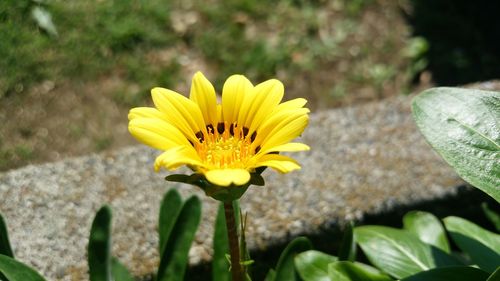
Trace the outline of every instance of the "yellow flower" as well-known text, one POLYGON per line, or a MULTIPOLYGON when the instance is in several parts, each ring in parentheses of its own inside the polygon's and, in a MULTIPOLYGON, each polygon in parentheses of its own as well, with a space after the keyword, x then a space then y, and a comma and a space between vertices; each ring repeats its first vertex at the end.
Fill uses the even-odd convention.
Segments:
POLYGON ((308 109, 303 107, 307 101, 300 98, 281 103, 284 93, 284 86, 279 80, 271 79, 255 86, 243 75, 232 75, 225 81, 222 92, 222 102, 218 104, 214 88, 201 72, 194 74, 189 98, 164 88, 155 88, 151 91, 154 104, 156 108, 144 107, 133 108, 128 115, 130 133, 141 142, 164 152, 156 158, 155 165, 156 172, 162 167, 170 170, 186 165, 203 176, 212 184, 225 187, 234 185, 241 186, 248 184, 252 173, 256 173, 258 167, 271 167, 283 174, 300 168, 297 162, 289 157, 279 154, 279 152, 310 150, 306 144, 290 142, 302 133, 308 122, 308 109))

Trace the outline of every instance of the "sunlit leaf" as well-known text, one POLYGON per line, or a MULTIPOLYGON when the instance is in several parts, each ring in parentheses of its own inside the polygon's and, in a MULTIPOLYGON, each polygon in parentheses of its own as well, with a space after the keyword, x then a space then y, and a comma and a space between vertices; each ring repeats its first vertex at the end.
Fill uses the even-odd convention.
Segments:
POLYGON ((455 88, 430 88, 414 98, 412 105, 413 116, 420 130, 431 145, 455 170, 463 179, 490 195, 498 202, 500 202, 500 92, 494 92, 455 88))
POLYGON ((313 250, 309 250, 299 254, 295 258, 294 262, 297 270, 301 278, 305 281, 331 281, 328 270, 328 265, 338 260, 338 258, 318 251, 313 250))
POLYGON ((469 221, 458 217, 448 217, 444 219, 444 223, 449 233, 453 240, 458 246, 460 249, 468 254, 473 262, 477 264, 480 268, 492 274, 500 264, 500 235, 496 234, 484 229, 469 221))
POLYGON ((423 242, 416 236, 408 231, 382 226, 363 226, 355 228, 355 232, 356 240, 371 263, 383 271, 397 278, 404 278, 419 272, 442 266, 462 265, 461 263, 440 249, 423 242))
POLYGON ((328 268, 329 272, 330 280, 335 281, 391 281, 394 280, 384 273, 373 267, 360 263, 356 263, 348 261, 336 261, 338 262, 331 263, 328 268))
POLYGON ((419 237, 419 239, 426 243, 433 245, 439 248, 448 253, 450 253, 449 245, 444 228, 439 219, 430 213, 418 211, 413 211, 406 214, 403 218, 403 223, 405 229, 419 237))

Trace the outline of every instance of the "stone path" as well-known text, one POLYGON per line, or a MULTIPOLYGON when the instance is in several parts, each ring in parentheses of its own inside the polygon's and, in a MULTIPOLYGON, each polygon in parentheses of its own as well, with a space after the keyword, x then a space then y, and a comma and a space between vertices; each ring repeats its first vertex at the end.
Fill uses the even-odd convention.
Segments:
MULTIPOLYGON (((443 197, 455 193, 462 182, 428 145, 415 127, 409 110, 410 98, 401 96, 374 103, 312 114, 310 125, 303 136, 303 141, 313 147, 310 152, 295 154, 303 169, 284 176, 270 171, 265 171, 266 187, 251 187, 241 201, 242 208, 249 212, 248 237, 250 248, 264 248, 272 241, 282 241, 293 235, 313 232, 327 222, 335 221, 341 224, 349 220, 362 218, 365 213, 375 213, 397 205, 403 205, 443 197)), ((154 173, 152 168, 155 155, 159 154, 141 145, 112 152, 70 159, 60 162, 26 167, 0 174, 0 211, 7 220, 13 246, 18 258, 39 270, 50 280, 86 280, 86 250, 88 233, 95 213, 102 204, 110 204, 114 210, 113 231, 113 252, 139 277, 153 272, 158 262, 156 226, 158 208, 162 195, 176 185, 163 181, 166 172, 154 173)), ((191 263, 210 259, 212 226, 217 203, 193 187, 183 186, 178 188, 184 197, 196 194, 203 198, 204 217, 190 254, 191 263)))

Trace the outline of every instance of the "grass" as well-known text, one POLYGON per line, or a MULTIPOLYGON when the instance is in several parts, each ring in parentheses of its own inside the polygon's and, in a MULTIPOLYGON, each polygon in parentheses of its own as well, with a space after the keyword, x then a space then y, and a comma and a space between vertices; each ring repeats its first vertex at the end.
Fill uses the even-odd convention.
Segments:
POLYGON ((67 156, 94 152, 134 143, 126 131, 126 117, 129 107, 149 104, 149 88, 161 86, 188 93, 189 80, 194 71, 202 69, 219 92, 227 75, 240 72, 256 82, 274 77, 283 81, 286 86, 286 98, 307 97, 311 109, 321 109, 371 100, 403 92, 409 87, 412 77, 427 63, 422 59, 423 45, 409 39, 410 33, 401 15, 398 2, 387 0, 279 0, 271 2, 252 0, 201 0, 179 1, 157 0, 90 0, 74 1, 52 0, 2 0, 0 6, 0 121, 5 123, 0 132, 4 137, 0 150, 0 170, 20 166, 30 162, 53 161, 67 156), (35 9, 46 18, 33 17, 35 9), (18 148, 20 144, 32 150, 18 148))

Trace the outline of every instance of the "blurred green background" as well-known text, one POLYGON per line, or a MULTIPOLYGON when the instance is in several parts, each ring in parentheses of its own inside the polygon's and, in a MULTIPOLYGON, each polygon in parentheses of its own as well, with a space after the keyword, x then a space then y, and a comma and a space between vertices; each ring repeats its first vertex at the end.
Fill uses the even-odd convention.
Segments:
POLYGON ((193 0, 179 1, 157 0, 85 0, 77 1, 49 0, 1 0, 0 5, 0 163, 0 171, 32 163, 57 160, 68 156, 106 150, 136 143, 127 133, 127 113, 130 107, 150 104, 149 89, 156 86, 171 88, 182 93, 188 93, 191 76, 198 70, 203 71, 219 92, 226 77, 234 73, 244 74, 256 83, 273 77, 282 80, 286 87, 286 99, 306 96, 313 111, 370 101, 405 93, 437 83, 449 85, 499 77, 498 40, 499 22, 488 16, 498 10, 499 4, 484 0, 472 5, 465 1, 393 0, 284 0, 268 1, 246 0, 193 0))

